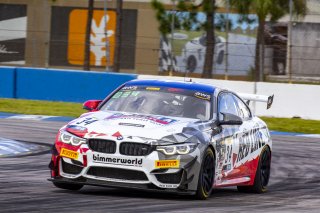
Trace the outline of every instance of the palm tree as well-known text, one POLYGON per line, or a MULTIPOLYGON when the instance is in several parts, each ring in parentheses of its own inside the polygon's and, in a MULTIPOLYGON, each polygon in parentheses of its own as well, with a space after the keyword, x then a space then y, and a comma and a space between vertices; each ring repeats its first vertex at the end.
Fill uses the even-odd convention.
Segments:
POLYGON ((212 74, 214 58, 215 38, 215 31, 214 33, 215 26, 214 22, 215 12, 216 7, 215 6, 216 0, 203 0, 201 4, 197 5, 191 3, 186 1, 179 0, 177 6, 177 10, 186 12, 187 11, 191 12, 188 16, 176 17, 180 14, 175 12, 175 15, 170 14, 169 16, 166 12, 164 5, 158 0, 152 0, 152 6, 156 11, 156 16, 159 23, 159 30, 164 37, 171 32, 171 22, 174 18, 175 28, 178 28, 182 25, 184 29, 190 29, 190 26, 198 26, 206 31, 206 39, 207 43, 206 46, 205 59, 202 76, 204 78, 211 78, 212 74), (201 10, 206 14, 206 21, 200 24, 196 17, 197 12, 201 10))
POLYGON ((203 78, 212 78, 213 64, 214 58, 215 38, 215 30, 214 32, 215 26, 214 20, 215 14, 215 5, 216 1, 214 0, 204 0, 202 4, 203 4, 203 11, 205 12, 206 16, 205 31, 206 29, 206 39, 207 43, 206 45, 205 60, 202 75, 203 78))
MULTIPOLYGON (((264 61, 264 35, 266 19, 270 16, 270 21, 276 21, 285 15, 289 13, 289 6, 290 0, 230 0, 231 6, 235 8, 239 13, 245 16, 250 13, 254 13, 257 15, 259 24, 258 26, 257 37, 255 60, 255 81, 259 81, 260 77, 260 71, 259 73, 260 63, 260 57, 261 57, 264 61), (260 48, 261 46, 262 50, 260 51, 260 48)), ((294 6, 294 11, 295 15, 299 16, 303 16, 306 14, 307 10, 306 0, 293 0, 294 6)), ((262 60, 262 65, 264 64, 262 60)))

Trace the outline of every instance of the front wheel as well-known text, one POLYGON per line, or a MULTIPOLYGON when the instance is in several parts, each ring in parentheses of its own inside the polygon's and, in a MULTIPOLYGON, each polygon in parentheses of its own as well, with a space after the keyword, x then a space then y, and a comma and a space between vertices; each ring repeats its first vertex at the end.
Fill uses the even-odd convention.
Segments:
POLYGON ((203 200, 207 199, 210 195, 211 194, 214 181, 215 167, 215 161, 214 154, 211 148, 207 148, 207 149, 204 153, 204 154, 199 175, 198 184, 196 195, 197 200, 198 199, 203 200))
POLYGON ((217 61, 217 64, 222 64, 224 57, 224 51, 220 51, 218 55, 217 59, 216 63, 217 61))
POLYGON ((70 190, 76 191, 81 189, 84 186, 80 184, 76 184, 60 183, 55 182, 52 184, 58 188, 70 190))
POLYGON ((262 193, 267 191, 267 186, 269 181, 271 164, 271 152, 268 146, 264 147, 261 153, 260 158, 256 172, 254 184, 253 186, 237 186, 238 190, 238 191, 243 192, 249 192, 249 191, 257 193, 262 193))

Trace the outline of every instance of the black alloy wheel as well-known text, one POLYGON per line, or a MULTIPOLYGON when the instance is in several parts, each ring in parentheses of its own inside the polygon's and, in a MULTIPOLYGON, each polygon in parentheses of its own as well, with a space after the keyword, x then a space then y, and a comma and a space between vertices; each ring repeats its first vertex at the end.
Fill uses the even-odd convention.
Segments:
POLYGON ((260 158, 256 172, 255 178, 254 185, 250 186, 237 186, 239 192, 247 192, 262 193, 267 191, 267 186, 269 181, 271 168, 271 152, 268 146, 265 146, 262 151, 260 155, 260 158))
POLYGON ((261 186, 265 189, 268 184, 270 175, 271 161, 271 154, 269 150, 269 148, 262 153, 261 159, 260 178, 261 186))
POLYGON ((215 167, 215 161, 214 154, 211 148, 207 148, 207 150, 205 151, 203 159, 199 176, 198 185, 196 196, 199 199, 203 200, 207 199, 210 195, 211 194, 214 181, 215 167))

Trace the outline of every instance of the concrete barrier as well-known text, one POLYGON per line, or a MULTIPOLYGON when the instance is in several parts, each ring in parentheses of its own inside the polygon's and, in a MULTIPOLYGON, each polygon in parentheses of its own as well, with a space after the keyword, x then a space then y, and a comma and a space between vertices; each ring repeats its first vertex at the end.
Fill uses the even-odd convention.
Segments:
POLYGON ((83 102, 89 99, 103 99, 112 91, 125 82, 137 78, 137 76, 133 74, 117 74, 113 73, 91 72, 68 70, 25 68, 15 68, 14 70, 0 67, 0 79, 0 85, 3 85, 0 88, 0 97, 25 99, 46 100, 55 101, 78 102, 83 102))
MULTIPOLYGON (((75 102, 83 102, 89 99, 103 99, 112 91, 125 82, 136 78, 143 79, 185 80, 183 77, 156 76, 113 73, 89 72, 69 70, 47 69, 24 68, 4 67, 0 67, 0 97, 9 98, 44 100, 75 102)), ((294 117, 300 117, 306 119, 313 119, 320 120, 320 85, 314 85, 291 84, 273 83, 265 83, 261 82, 256 84, 256 88, 257 94, 270 95, 274 94, 275 96, 273 105, 271 109, 267 110, 265 103, 257 103, 254 108, 254 113, 260 116, 285 117, 289 118, 294 117)), ((193 79, 197 82, 211 84, 219 87, 226 88, 239 93, 254 93, 255 84, 253 82, 233 81, 216 80, 208 79, 193 79)))
MULTIPOLYGON (((270 95, 274 94, 274 99, 273 106, 267 111, 265 103, 256 103, 255 108, 251 103, 251 107, 255 112, 255 114, 259 116, 280 117, 292 118, 293 117, 300 117, 305 119, 309 119, 320 120, 320 85, 287 84, 281 83, 270 83, 258 82, 256 86, 257 94, 266 95, 270 95)), ((235 81, 231 81, 207 79, 192 79, 197 82, 204 83, 213 85, 224 88, 227 88, 235 92, 244 93, 254 93, 254 88, 255 86, 253 82, 235 81)), ((154 76, 148 75, 139 75, 138 78, 141 79, 155 79, 178 80, 184 80, 183 77, 154 76)))
POLYGON ((16 81, 15 74, 15 68, 13 67, 1 67, 0 70, 0 97, 7 98, 15 98, 16 94, 15 93, 15 79, 16 81))

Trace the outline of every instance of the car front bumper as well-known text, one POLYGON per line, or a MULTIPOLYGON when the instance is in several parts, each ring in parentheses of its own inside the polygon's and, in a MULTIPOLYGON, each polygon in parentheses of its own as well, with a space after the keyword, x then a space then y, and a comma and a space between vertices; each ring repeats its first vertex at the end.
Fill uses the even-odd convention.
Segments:
POLYGON ((158 191, 183 193, 190 194, 194 193, 197 187, 200 164, 199 160, 200 150, 196 150, 192 153, 186 155, 166 156, 161 153, 154 151, 146 156, 125 156, 118 153, 111 154, 107 154, 95 152, 82 146, 77 149, 78 159, 76 160, 64 157, 60 155, 62 146, 57 148, 53 153, 51 162, 49 166, 51 170, 51 177, 50 181, 77 184, 103 186, 123 188, 128 188, 158 191), (180 163, 172 168, 160 168, 155 165, 159 161, 177 161, 180 163))

